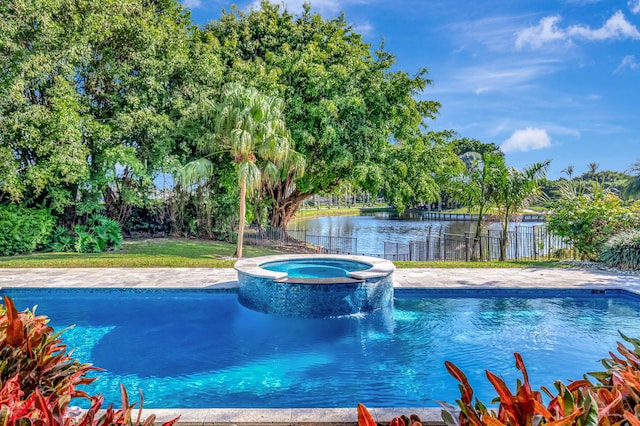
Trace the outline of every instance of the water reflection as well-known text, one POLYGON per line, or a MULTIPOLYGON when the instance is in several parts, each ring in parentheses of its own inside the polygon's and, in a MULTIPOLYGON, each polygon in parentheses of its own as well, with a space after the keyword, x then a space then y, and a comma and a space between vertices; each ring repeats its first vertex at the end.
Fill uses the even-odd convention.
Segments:
MULTIPOLYGON (((384 255, 384 242, 407 244, 412 241, 425 241, 429 235, 446 234, 453 234, 462 235, 475 232, 476 225, 475 221, 442 221, 426 220, 421 217, 420 213, 408 213, 400 217, 389 212, 378 212, 373 214, 361 216, 326 216, 296 219, 290 223, 289 229, 305 231, 310 235, 335 236, 357 238, 357 250, 358 254, 377 255, 384 255)), ((494 237, 498 235, 500 228, 500 223, 490 223, 485 226, 494 237)), ((540 223, 527 222, 526 226, 540 225, 540 223)))

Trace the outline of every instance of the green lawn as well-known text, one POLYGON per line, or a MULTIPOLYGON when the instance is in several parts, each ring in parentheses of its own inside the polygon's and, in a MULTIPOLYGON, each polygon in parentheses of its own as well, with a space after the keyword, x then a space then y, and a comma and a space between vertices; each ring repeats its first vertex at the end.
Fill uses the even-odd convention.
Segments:
MULTIPOLYGON (((225 268, 232 267, 236 260, 232 257, 236 246, 228 243, 168 238, 126 241, 122 250, 111 252, 86 254, 74 253, 44 253, 22 256, 0 257, 0 268, 78 268, 121 267, 196 267, 225 268)), ((558 261, 542 261, 470 262, 394 262, 397 267, 402 268, 428 267, 433 268, 490 268, 567 267, 558 261)), ((276 250, 261 247, 245 246, 243 252, 245 257, 264 256, 281 253, 276 250)))
MULTIPOLYGON (((43 268, 50 267, 59 268, 124 267, 211 267, 215 268, 232 267, 236 260, 232 258, 235 251, 235 245, 221 242, 175 239, 157 239, 125 241, 123 249, 111 252, 83 254, 79 253, 42 253, 22 256, 0 257, 0 268, 43 268)), ((246 245, 243 249, 243 256, 250 257, 278 254, 276 250, 246 245)))
POLYGON ((361 215, 364 213, 371 213, 387 211, 395 211, 393 208, 384 206, 377 206, 375 207, 331 207, 333 208, 322 207, 318 209, 312 208, 301 209, 296 212, 294 219, 311 217, 322 216, 354 216, 361 215))

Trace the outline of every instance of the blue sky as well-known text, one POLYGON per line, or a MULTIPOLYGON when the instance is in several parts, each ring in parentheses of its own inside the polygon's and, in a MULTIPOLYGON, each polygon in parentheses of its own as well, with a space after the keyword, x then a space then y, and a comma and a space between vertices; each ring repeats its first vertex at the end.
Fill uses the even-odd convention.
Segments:
MULTIPOLYGON (((500 144, 510 165, 520 168, 537 161, 552 159, 548 177, 559 178, 564 168, 572 164, 575 176, 583 173, 591 162, 599 163, 599 170, 624 171, 640 157, 640 0, 481 0, 340 0, 311 0, 312 9, 329 18, 344 11, 348 22, 376 48, 384 37, 386 49, 396 56, 398 69, 413 73, 426 66, 433 83, 423 94, 424 98, 437 100, 443 104, 438 119, 428 122, 431 130, 454 129, 462 136, 500 144)), ((222 9, 228 10, 233 2, 214 0, 181 0, 191 11, 195 23, 202 24, 219 17, 222 9)), ((302 0, 277 1, 296 13, 302 9, 302 0)), ((234 2, 242 8, 258 7, 259 0, 234 2)))

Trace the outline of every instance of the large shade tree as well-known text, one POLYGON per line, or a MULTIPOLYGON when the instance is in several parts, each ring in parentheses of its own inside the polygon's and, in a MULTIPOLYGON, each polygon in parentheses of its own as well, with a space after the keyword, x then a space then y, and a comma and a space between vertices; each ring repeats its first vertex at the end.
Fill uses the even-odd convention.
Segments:
POLYGON ((413 77, 402 71, 393 71, 394 57, 381 46, 373 55, 371 48, 342 16, 332 19, 325 19, 305 5, 303 12, 297 17, 278 6, 263 1, 259 9, 246 12, 234 8, 206 26, 205 31, 219 41, 221 57, 225 64, 225 79, 253 85, 262 91, 276 94, 286 102, 285 119, 298 151, 307 159, 307 173, 299 179, 285 179, 272 188, 273 205, 270 224, 283 227, 291 218, 302 201, 313 194, 330 192, 343 182, 354 180, 361 169, 380 162, 391 139, 407 140, 408 136, 416 132, 426 117, 433 117, 439 106, 437 102, 415 99, 430 82, 426 77, 426 69, 419 70, 413 77))
POLYGON ((304 169, 304 158, 293 150, 290 135, 283 117, 283 102, 278 98, 260 93, 254 88, 246 88, 238 84, 230 83, 224 87, 220 102, 216 104, 207 99, 202 102, 195 120, 200 123, 202 133, 199 139, 199 149, 205 156, 187 164, 180 175, 185 183, 196 182, 213 174, 213 170, 217 165, 206 156, 215 156, 221 152, 227 152, 236 166, 239 189, 239 219, 236 254, 237 259, 242 257, 247 195, 264 183, 276 184, 285 170, 300 174, 304 169))
POLYGON ((142 202, 153 190, 152 177, 175 160, 190 153, 189 141, 177 135, 175 125, 197 95, 208 94, 221 79, 221 67, 208 39, 193 25, 188 12, 177 0, 112 0, 90 1, 61 0, 0 1, 0 189, 0 202, 19 202, 29 206, 47 206, 72 217, 105 206, 112 216, 125 221, 130 204, 142 202))

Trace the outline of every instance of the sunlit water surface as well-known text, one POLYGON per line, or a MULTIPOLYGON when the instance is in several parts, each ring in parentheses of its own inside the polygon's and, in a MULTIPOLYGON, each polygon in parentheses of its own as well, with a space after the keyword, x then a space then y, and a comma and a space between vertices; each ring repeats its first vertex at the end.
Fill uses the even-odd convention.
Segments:
POLYGON ((551 386, 556 379, 568 380, 581 378, 583 373, 600 369, 598 361, 614 349, 619 329, 630 336, 640 336, 639 302, 627 298, 598 296, 535 298, 461 298, 455 297, 433 298, 426 292, 407 292, 395 298, 393 311, 351 317, 320 319, 287 318, 250 311, 237 303, 236 295, 202 291, 144 291, 16 290, 4 289, 0 292, 11 296, 20 310, 38 304, 37 313, 48 315, 55 329, 77 324, 63 335, 78 359, 106 369, 88 392, 106 394, 106 401, 120 402, 119 384, 123 382, 134 396, 139 388, 144 391, 146 407, 355 407, 359 401, 369 406, 415 407, 436 405, 437 400, 453 402, 458 395, 456 382, 448 375, 443 364, 446 359, 454 362, 466 373, 480 398, 487 402, 495 396, 483 373, 486 368, 504 378, 513 387, 518 376, 511 353, 522 353, 534 386, 551 386))

